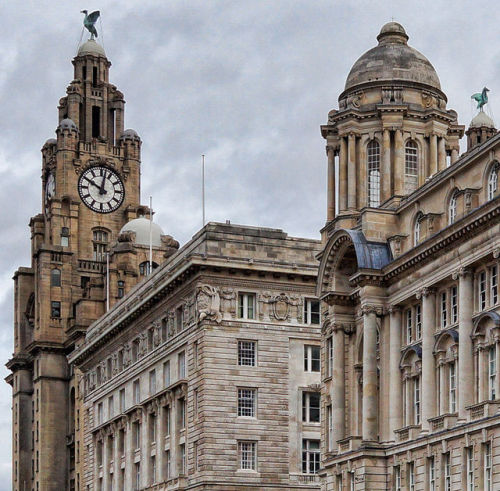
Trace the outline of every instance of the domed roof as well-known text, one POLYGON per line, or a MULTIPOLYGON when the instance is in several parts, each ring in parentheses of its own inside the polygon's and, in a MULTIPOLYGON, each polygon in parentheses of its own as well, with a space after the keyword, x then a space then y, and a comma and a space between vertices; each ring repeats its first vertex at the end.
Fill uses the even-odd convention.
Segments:
MULTIPOLYGON (((150 240, 150 220, 144 217, 140 217, 130 221, 122 227, 120 233, 130 231, 135 233, 135 244, 149 246, 150 240)), ((161 245, 161 236, 164 235, 163 231, 159 225, 153 222, 152 224, 152 245, 159 248, 161 245)))
POLYGON ((43 146, 45 147, 46 146, 56 145, 57 144, 57 140, 53 138, 49 138, 44 144, 43 146))
POLYGON ((421 83, 436 88, 440 90, 440 81, 434 68, 427 58, 418 51, 407 44, 408 37, 402 25, 396 22, 389 22, 383 26, 377 38, 379 44, 362 55, 354 64, 346 80, 345 90, 367 82, 380 81, 391 81, 395 80, 421 83))
POLYGON ((100 56, 106 57, 105 51, 102 46, 97 43, 94 39, 90 39, 80 46, 78 52, 78 56, 82 56, 90 54, 100 56))
POLYGON ((60 123, 58 127, 58 129, 62 129, 62 130, 66 129, 71 130, 76 130, 78 129, 75 123, 69 118, 64 118, 60 123))
POLYGON ((495 128, 494 122, 493 121, 484 111, 480 111, 472 120, 470 124, 470 128, 477 128, 484 127, 495 128))
POLYGON ((132 129, 127 129, 123 131, 120 137, 120 139, 140 139, 140 138, 136 131, 132 129))

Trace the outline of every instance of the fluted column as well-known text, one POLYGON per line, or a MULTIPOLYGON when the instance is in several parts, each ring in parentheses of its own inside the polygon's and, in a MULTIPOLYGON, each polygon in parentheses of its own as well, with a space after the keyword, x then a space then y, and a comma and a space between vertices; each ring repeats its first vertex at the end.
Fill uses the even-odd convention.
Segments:
POLYGON ((345 423, 345 359, 344 352, 345 346, 343 326, 335 326, 333 332, 333 361, 331 385, 332 414, 333 444, 332 449, 335 448, 336 442, 345 437, 344 431, 345 423))
POLYGON ((347 178, 348 184, 348 188, 347 205, 350 210, 356 209, 356 160, 355 156, 356 152, 356 138, 354 133, 349 133, 348 140, 348 149, 347 170, 348 174, 347 178))
POLYGON ((435 361, 433 352, 434 342, 434 334, 436 322, 435 316, 436 310, 436 300, 435 291, 430 288, 424 288, 421 293, 422 299, 422 319, 423 323, 422 328, 423 332, 422 337, 422 380, 421 387, 422 413, 421 424, 423 433, 429 431, 429 424, 428 419, 435 416, 436 408, 435 400, 436 396, 436 384, 435 361))
POLYGON ((347 151, 346 137, 341 137, 340 140, 339 170, 339 211, 345 211, 347 208, 347 158, 348 158, 347 151))
POLYGON ((335 153, 335 149, 331 145, 326 147, 328 161, 327 184, 327 220, 329 221, 335 219, 335 153))
POLYGON ((394 194, 400 196, 404 194, 404 176, 405 172, 404 165, 403 132, 399 129, 395 131, 394 149, 395 147, 394 164, 394 194))
POLYGON ((463 269, 458 272, 459 282, 459 335, 458 372, 458 407, 459 419, 465 420, 467 416, 466 407, 472 404, 472 396, 474 388, 473 381, 473 357, 471 336, 473 327, 472 315, 473 309, 473 275, 471 270, 463 269))
POLYGON ((383 129, 382 154, 382 195, 381 202, 387 200, 391 195, 391 182, 392 174, 391 170, 390 139, 390 129, 383 129))
POLYGON ((445 142, 445 138, 443 137, 439 137, 438 142, 438 170, 442 170, 446 168, 446 155, 445 142))
POLYGON ((400 367, 401 347, 401 309, 398 307, 392 307, 390 310, 390 342, 389 365, 389 381, 390 385, 389 400, 389 427, 391 440, 394 436, 393 431, 402 427, 402 379, 400 367))
POLYGON ((430 138, 430 150, 429 154, 430 158, 430 162, 429 175, 434 175, 437 171, 438 152, 437 151, 437 135, 431 133, 430 138))
POLYGON ((363 306, 364 329, 363 334, 363 386, 362 439, 365 441, 378 441, 378 436, 377 420, 378 410, 377 366, 376 353, 377 323, 376 313, 378 308, 370 306, 363 306))

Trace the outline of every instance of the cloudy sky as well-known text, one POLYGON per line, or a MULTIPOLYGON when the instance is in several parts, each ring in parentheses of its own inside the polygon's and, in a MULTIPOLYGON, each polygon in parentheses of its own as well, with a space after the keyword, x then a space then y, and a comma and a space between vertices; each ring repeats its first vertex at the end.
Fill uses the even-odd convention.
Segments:
MULTIPOLYGON (((0 49, 0 218, 1 222, 0 285, 0 361, 6 362, 12 351, 12 274, 17 267, 30 265, 28 218, 41 211, 41 148, 57 127, 57 105, 72 77, 72 63, 81 35, 82 9, 102 11, 102 41, 112 65, 110 79, 126 96, 126 127, 134 128, 143 139, 142 199, 145 204, 152 194, 158 223, 183 244, 201 227, 200 172, 201 153, 206 155, 207 177, 206 207, 208 220, 281 228, 293 236, 318 237, 325 218, 325 148, 319 130, 329 110, 335 107, 350 67, 361 54, 375 45, 380 27, 393 18, 405 25, 411 45, 426 55, 435 66, 449 100, 448 107, 458 110, 460 123, 467 124, 474 114, 469 95, 487 85, 490 89, 490 111, 500 113, 500 58, 498 2, 486 1, 475 7, 464 1, 423 1, 221 0, 63 1, 3 1, 0 49)), ((10 387, 0 384, 0 491, 10 489, 10 387)))

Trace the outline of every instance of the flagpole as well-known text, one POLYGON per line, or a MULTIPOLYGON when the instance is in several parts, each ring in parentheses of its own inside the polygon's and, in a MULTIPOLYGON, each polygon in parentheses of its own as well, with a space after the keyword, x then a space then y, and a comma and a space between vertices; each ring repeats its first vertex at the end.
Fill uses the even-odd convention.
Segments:
POLYGON ((205 156, 203 153, 202 158, 202 222, 203 228, 205 225, 205 156))
POLYGON ((153 269, 152 252, 152 229, 153 217, 152 200, 152 196, 150 196, 149 198, 150 204, 149 202, 150 214, 149 235, 149 274, 151 274, 153 269))

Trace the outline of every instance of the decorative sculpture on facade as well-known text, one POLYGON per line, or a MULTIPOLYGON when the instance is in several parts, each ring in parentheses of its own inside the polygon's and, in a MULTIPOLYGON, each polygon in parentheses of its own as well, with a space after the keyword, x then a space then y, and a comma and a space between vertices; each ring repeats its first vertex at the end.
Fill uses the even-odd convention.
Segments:
POLYGON ((197 288, 196 302, 199 322, 203 321, 205 319, 214 320, 219 324, 222 320, 222 315, 220 309, 220 296, 218 291, 215 287, 208 285, 202 285, 197 288))

